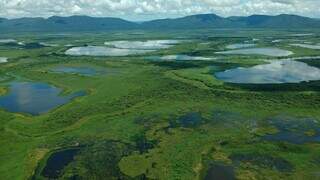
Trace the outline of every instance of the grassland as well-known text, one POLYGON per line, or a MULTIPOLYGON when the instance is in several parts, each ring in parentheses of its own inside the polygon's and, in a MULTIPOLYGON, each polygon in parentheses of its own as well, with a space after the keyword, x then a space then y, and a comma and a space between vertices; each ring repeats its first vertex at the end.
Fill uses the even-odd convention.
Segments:
MULTIPOLYGON (((10 46, 0 45, 0 55, 9 58, 9 63, 0 64, 0 77, 7 77, 0 83, 0 95, 8 94, 8 81, 27 81, 44 82, 63 89, 63 95, 85 90, 87 95, 76 99, 43 115, 37 116, 0 110, 0 179, 46 179, 41 173, 50 155, 57 151, 70 148, 79 148, 80 152, 64 170, 59 178, 64 179, 141 179, 203 179, 212 162, 217 162, 233 166, 237 179, 319 179, 320 159, 320 144, 313 142, 297 144, 280 141, 267 141, 262 139, 263 135, 276 133, 280 130, 267 121, 278 116, 287 116, 299 118, 311 118, 320 124, 320 81, 308 82, 299 84, 265 85, 235 84, 225 83, 215 78, 213 73, 240 66, 247 67, 264 63, 261 59, 275 59, 261 56, 223 56, 211 61, 147 61, 144 56, 182 54, 198 56, 215 57, 215 52, 223 50, 226 45, 259 38, 258 46, 274 46, 293 51, 295 57, 320 55, 316 50, 306 49, 288 46, 286 42, 272 44, 269 39, 288 38, 288 31, 254 30, 239 30, 234 38, 235 31, 213 31, 170 32, 144 32, 143 36, 128 32, 90 33, 61 35, 9 34, 4 36, 27 42, 46 42, 61 45, 57 47, 49 47, 22 49, 10 46), (66 44, 81 45, 99 45, 108 40, 176 39, 183 38, 190 40, 174 47, 145 55, 124 57, 72 57, 64 55, 66 44), (54 73, 49 70, 58 66, 84 66, 114 72, 93 76, 84 76, 77 74, 54 73), (201 117, 198 123, 184 124, 181 118, 191 112, 198 113, 201 117)), ((305 41, 320 42, 319 36, 303 37, 305 41)), ((319 68, 320 61, 303 60, 309 64, 319 68)))

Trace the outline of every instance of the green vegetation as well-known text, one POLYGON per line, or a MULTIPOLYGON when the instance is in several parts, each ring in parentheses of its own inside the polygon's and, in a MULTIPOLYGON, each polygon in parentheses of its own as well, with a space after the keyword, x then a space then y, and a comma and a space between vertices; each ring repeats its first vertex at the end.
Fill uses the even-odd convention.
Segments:
MULTIPOLYGON (((63 89, 62 95, 84 91, 86 95, 38 116, 0 110, 0 179, 46 179, 42 172, 53 153, 69 149, 79 149, 73 160, 64 167, 59 175, 60 179, 145 179, 204 179, 211 164, 220 163, 233 168, 237 179, 317 179, 320 166, 320 141, 298 144, 282 141, 270 141, 263 138, 267 135, 274 135, 283 130, 269 120, 282 115, 295 118, 299 120, 312 119, 316 127, 303 129, 306 135, 319 138, 320 120, 320 81, 306 82, 300 84, 258 85, 225 83, 214 77, 214 73, 237 67, 248 67, 265 63, 264 59, 276 60, 267 56, 231 55, 216 56, 215 52, 224 50, 226 45, 259 39, 256 43, 258 47, 276 47, 293 51, 295 57, 320 55, 318 51, 288 46, 289 39, 278 44, 271 44, 272 39, 288 38, 287 34, 296 32, 264 30, 250 30, 238 32, 235 38, 233 30, 218 31, 188 31, 144 32, 141 36, 129 31, 90 34, 86 33, 69 34, 65 37, 49 34, 5 34, 26 42, 42 42, 60 44, 56 47, 42 47, 31 49, 20 49, 4 44, 0 44, 0 56, 9 57, 9 63, 0 64, 0 97, 5 96, 10 90, 7 85, 12 81, 26 81, 43 82, 63 89), (160 50, 144 55, 124 57, 74 57, 63 55, 67 48, 63 45, 72 44, 76 46, 89 45, 102 45, 104 41, 115 40, 176 39, 178 36, 190 40, 168 49, 160 50), (218 58, 208 61, 167 61, 149 60, 145 57, 178 54, 218 58), (61 66, 74 67, 89 67, 106 73, 89 76, 73 73, 59 73, 51 72, 52 68, 61 66)), ((320 36, 300 37, 304 41, 320 42, 320 36)), ((316 60, 300 60, 314 67, 320 67, 320 62, 316 60)))

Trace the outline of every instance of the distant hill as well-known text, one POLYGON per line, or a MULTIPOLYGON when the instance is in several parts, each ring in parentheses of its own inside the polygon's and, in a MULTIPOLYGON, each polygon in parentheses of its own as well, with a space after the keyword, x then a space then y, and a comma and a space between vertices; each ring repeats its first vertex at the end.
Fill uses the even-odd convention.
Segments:
POLYGON ((92 31, 111 30, 126 29, 130 29, 137 28, 138 24, 131 22, 118 18, 101 18, 85 16, 78 16, 62 17, 54 16, 47 19, 41 18, 22 18, 9 20, 7 19, 0 20, 0 31, 18 31, 16 32, 23 31, 92 31))
POLYGON ((311 18, 294 15, 282 14, 283 15, 274 16, 258 15, 254 15, 246 17, 231 17, 227 19, 231 20, 239 24, 240 24, 245 27, 252 28, 319 28, 320 26, 320 20, 318 19, 313 19, 311 18))
POLYGON ((188 29, 211 28, 320 28, 320 20, 301 16, 284 14, 276 16, 258 15, 254 15, 246 17, 231 17, 225 18, 212 14, 200 14, 173 19, 161 19, 139 23, 127 21, 119 18, 111 18, 107 17, 103 18, 84 16, 76 16, 64 17, 54 16, 47 19, 43 18, 28 18, 10 19, 0 18, 0 31, 4 32, 9 31, 9 32, 30 31, 93 31, 116 30, 145 29, 188 29))
POLYGON ((237 24, 230 20, 226 18, 221 17, 214 14, 202 14, 198 15, 194 15, 175 19, 163 19, 145 22, 141 25, 145 28, 158 28, 182 29, 189 28, 187 29, 202 28, 218 28, 235 27, 237 24))

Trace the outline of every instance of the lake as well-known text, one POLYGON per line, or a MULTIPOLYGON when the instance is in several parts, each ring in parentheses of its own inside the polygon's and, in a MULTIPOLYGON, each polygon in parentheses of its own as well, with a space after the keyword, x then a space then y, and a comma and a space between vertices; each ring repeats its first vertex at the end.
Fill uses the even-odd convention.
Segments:
POLYGON ((62 90, 53 86, 49 85, 45 83, 33 82, 12 82, 9 86, 9 93, 3 96, 0 96, 0 107, 8 111, 13 112, 27 113, 33 115, 38 115, 46 113, 53 109, 58 107, 69 102, 73 99, 77 97, 84 96, 86 92, 79 92, 66 96, 60 96, 62 90))
POLYGON ((16 43, 17 41, 13 39, 0 39, 0 43, 16 43))
POLYGON ((96 69, 87 67, 74 67, 64 66, 60 66, 52 69, 53 72, 64 73, 78 74, 86 76, 90 76, 97 75, 98 73, 96 69))
POLYGON ((113 48, 101 46, 85 46, 83 47, 74 47, 70 49, 65 52, 66 55, 79 56, 122 56, 135 55, 142 54, 150 52, 153 52, 153 50, 147 50, 129 49, 125 49, 113 48))
POLYGON ((4 57, 0 57, 0 63, 4 63, 8 62, 8 58, 4 57))
POLYGON ((311 49, 320 50, 320 45, 316 45, 306 44, 291 44, 289 45, 299 47, 311 49))
POLYGON ((115 48, 126 49, 146 50, 153 50, 166 49, 171 47, 179 43, 181 41, 175 40, 149 40, 145 41, 113 41, 105 42, 105 45, 110 46, 115 48))
POLYGON ((65 167, 74 160, 74 157, 78 154, 79 150, 80 149, 66 149, 68 150, 64 150, 53 153, 48 159, 44 168, 41 173, 42 176, 52 179, 56 179, 60 177, 65 167))
POLYGON ((225 51, 220 52, 216 52, 216 54, 234 55, 262 55, 267 56, 278 57, 289 56, 293 54, 293 52, 285 50, 284 50, 277 48, 250 48, 246 49, 240 49, 225 51))
POLYGON ((254 44, 248 44, 238 43, 236 44, 232 44, 225 47, 228 49, 239 49, 253 47, 256 45, 254 44))
POLYGON ((241 67, 224 71, 225 72, 219 72, 215 74, 215 77, 226 82, 234 83, 257 84, 271 84, 292 83, 296 83, 312 81, 320 80, 320 69, 310 66, 305 63, 292 60, 274 60, 267 64, 259 65, 248 68, 241 67))
POLYGON ((147 57, 147 59, 151 60, 168 61, 205 61, 214 60, 217 58, 209 57, 194 56, 184 55, 168 55, 164 56, 155 56, 147 57))

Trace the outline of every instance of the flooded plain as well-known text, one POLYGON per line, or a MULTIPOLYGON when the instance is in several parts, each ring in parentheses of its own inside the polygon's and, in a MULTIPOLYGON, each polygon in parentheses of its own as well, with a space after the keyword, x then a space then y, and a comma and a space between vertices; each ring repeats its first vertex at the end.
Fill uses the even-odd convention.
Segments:
POLYGON ((267 64, 259 65, 248 68, 239 67, 239 68, 232 69, 221 72, 215 73, 215 77, 226 82, 234 83, 255 84, 273 84, 292 83, 296 83, 312 81, 320 80, 320 69, 310 66, 305 63, 291 60, 274 60, 267 64))
POLYGON ((66 96, 61 96, 62 90, 53 86, 51 86, 45 83, 31 82, 12 82, 9 86, 9 92, 5 95, 0 97, 0 107, 8 111, 12 112, 27 113, 33 115, 39 115, 47 112, 62 105, 67 103, 73 99, 80 96, 84 96, 86 92, 79 92, 66 96))

